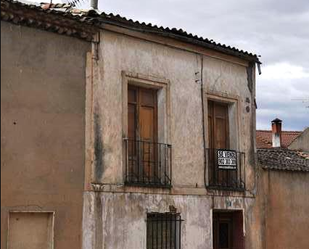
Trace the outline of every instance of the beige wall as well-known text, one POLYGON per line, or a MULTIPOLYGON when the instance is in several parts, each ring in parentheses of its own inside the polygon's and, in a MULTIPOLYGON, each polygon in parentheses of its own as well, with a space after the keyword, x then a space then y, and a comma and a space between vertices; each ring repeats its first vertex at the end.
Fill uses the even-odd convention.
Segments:
POLYGON ((48 211, 55 212, 55 248, 59 249, 72 248, 80 248, 84 178, 85 124, 85 70, 86 52, 90 50, 90 44, 80 40, 30 28, 13 25, 5 22, 1 22, 1 150, 1 248, 6 248, 7 241, 8 211, 48 211))
POLYGON ((309 152, 309 127, 305 129, 302 134, 301 134, 289 145, 289 149, 302 151, 306 151, 309 152))
POLYGON ((261 175, 259 179, 259 191, 255 208, 256 230, 261 232, 257 236, 261 238, 263 249, 275 249, 279 248, 290 249, 306 249, 309 244, 308 232, 309 228, 309 218, 308 214, 309 206, 309 197, 308 193, 309 185, 309 174, 304 172, 279 171, 261 170, 261 175))
MULTIPOLYGON (((91 170, 93 184, 85 194, 84 213, 84 249, 145 248, 145 216, 147 212, 168 211, 170 205, 174 205, 184 218, 183 242, 182 249, 212 249, 212 219, 211 212, 216 209, 243 210, 245 217, 243 234, 246 234, 246 249, 256 248, 252 242, 254 234, 251 228, 252 215, 250 210, 253 206, 256 187, 255 183, 254 160, 255 109, 254 105, 255 89, 254 71, 248 78, 247 69, 249 63, 235 58, 216 54, 203 50, 192 52, 193 47, 187 48, 168 39, 163 41, 155 36, 135 37, 136 33, 123 30, 127 35, 102 30, 98 50, 98 60, 93 61, 92 75, 93 81, 88 81, 88 99, 93 100, 88 122, 93 124, 89 137, 92 139, 93 153, 87 160, 91 170), (171 143, 173 157, 172 190, 167 190, 124 186, 124 145, 123 140, 126 136, 126 85, 129 81, 147 85, 158 84, 168 92, 164 130, 165 134, 160 142, 171 143), (204 78, 205 120, 207 120, 207 99, 219 99, 234 104, 231 138, 236 149, 246 153, 245 174, 247 189, 245 193, 214 191, 206 191, 204 183, 203 125, 208 126, 202 121, 201 76, 204 78), (248 82, 249 77, 253 82, 248 82)), ((206 130, 206 140, 208 135, 206 130)))
POLYGON ((53 237, 54 239, 53 230, 53 221, 54 216, 52 212, 10 212, 9 215, 8 249, 25 249, 29 248, 34 249, 53 249, 53 237))

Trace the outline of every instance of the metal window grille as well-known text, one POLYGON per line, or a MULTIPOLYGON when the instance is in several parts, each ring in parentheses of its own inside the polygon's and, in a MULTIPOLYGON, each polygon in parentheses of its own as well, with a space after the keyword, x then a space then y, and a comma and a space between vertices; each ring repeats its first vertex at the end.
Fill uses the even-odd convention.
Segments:
POLYGON ((180 214, 176 213, 148 213, 147 216, 147 249, 181 249, 181 222, 182 222, 180 214))
POLYGON ((227 158, 223 159, 219 157, 220 152, 225 151, 232 151, 230 150, 219 149, 215 149, 207 148, 206 153, 208 169, 208 178, 209 176, 208 188, 212 188, 216 189, 232 191, 245 191, 245 181, 244 183, 245 175, 245 153, 236 151, 234 151, 234 158, 227 158), (233 166, 229 165, 231 161, 233 166))
POLYGON ((171 187, 171 174, 172 156, 171 145, 168 144, 146 141, 129 139, 125 139, 125 151, 126 155, 125 168, 125 184, 128 185, 146 186, 149 187, 171 187))

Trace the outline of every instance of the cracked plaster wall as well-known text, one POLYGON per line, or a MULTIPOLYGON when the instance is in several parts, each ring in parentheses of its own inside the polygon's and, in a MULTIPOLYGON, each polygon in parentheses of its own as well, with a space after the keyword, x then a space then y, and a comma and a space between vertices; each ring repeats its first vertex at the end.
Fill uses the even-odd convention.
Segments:
MULTIPOLYGON (((251 210, 254 202, 254 194, 256 190, 254 165, 255 109, 254 103, 255 91, 255 80, 248 81, 248 77, 255 77, 254 68, 207 56, 172 47, 173 43, 167 46, 103 30, 101 34, 98 50, 98 60, 94 64, 93 102, 94 110, 93 117, 100 121, 100 130, 94 129, 94 137, 100 137, 102 146, 100 163, 94 162, 92 170, 101 173, 93 178, 97 184, 96 192, 90 191, 85 192, 84 213, 84 249, 145 248, 146 244, 145 220, 147 212, 168 211, 169 205, 174 205, 184 218, 182 237, 184 249, 212 248, 212 227, 211 210, 216 209, 228 209, 243 210, 245 215, 244 228, 247 249, 261 248, 252 245, 256 237, 250 226, 253 219, 251 210), (167 104, 170 109, 167 141, 160 141, 172 144, 173 156, 172 190, 164 190, 128 187, 124 186, 123 139, 126 135, 124 119, 123 99, 126 94, 123 90, 125 74, 138 80, 146 78, 151 81, 165 81, 170 87, 170 100, 167 104), (204 189, 204 164, 201 91, 200 78, 203 63, 203 72, 205 104, 204 109, 207 109, 207 97, 229 98, 238 103, 235 109, 234 139, 237 149, 246 153, 246 182, 249 190, 244 194, 215 192, 211 193, 204 189), (97 232, 99 226, 103 233, 97 232)), ((204 117, 207 120, 207 110, 204 117)))
POLYGON ((73 38, 59 35, 31 28, 14 25, 6 22, 1 22, 1 146, 1 248, 6 248, 7 239, 8 211, 55 211, 55 249, 81 248, 82 209, 83 203, 85 144, 85 70, 86 53, 91 50, 90 43, 73 38))

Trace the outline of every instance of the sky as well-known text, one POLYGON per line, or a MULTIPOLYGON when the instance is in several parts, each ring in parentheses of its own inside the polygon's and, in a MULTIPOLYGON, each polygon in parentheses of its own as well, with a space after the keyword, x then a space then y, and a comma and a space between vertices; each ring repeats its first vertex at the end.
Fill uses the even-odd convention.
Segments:
MULTIPOLYGON (((211 39, 217 42, 236 47, 259 55, 262 62, 262 74, 257 76, 256 90, 257 94, 257 129, 270 129, 271 119, 280 118, 283 122, 283 130, 302 130, 309 125, 309 0, 303 0, 211 0, 99 0, 99 10, 108 13, 119 14, 133 20, 155 24, 159 26, 180 28, 188 32, 211 39)), ((84 0, 76 7, 80 8, 88 8, 91 0, 84 0)), ((53 2, 66 2, 69 0, 53 0, 53 2)))

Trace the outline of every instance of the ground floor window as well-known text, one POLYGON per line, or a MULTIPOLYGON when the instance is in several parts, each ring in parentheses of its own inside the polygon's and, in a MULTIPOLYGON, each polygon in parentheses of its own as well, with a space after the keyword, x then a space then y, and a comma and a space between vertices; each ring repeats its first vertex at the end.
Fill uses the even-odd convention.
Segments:
POLYGON ((176 213, 147 213, 147 249, 181 249, 181 222, 182 222, 180 214, 176 213))
POLYGON ((243 220, 242 211, 223 211, 217 210, 219 211, 214 211, 213 216, 213 249, 244 249, 243 225, 243 220))

